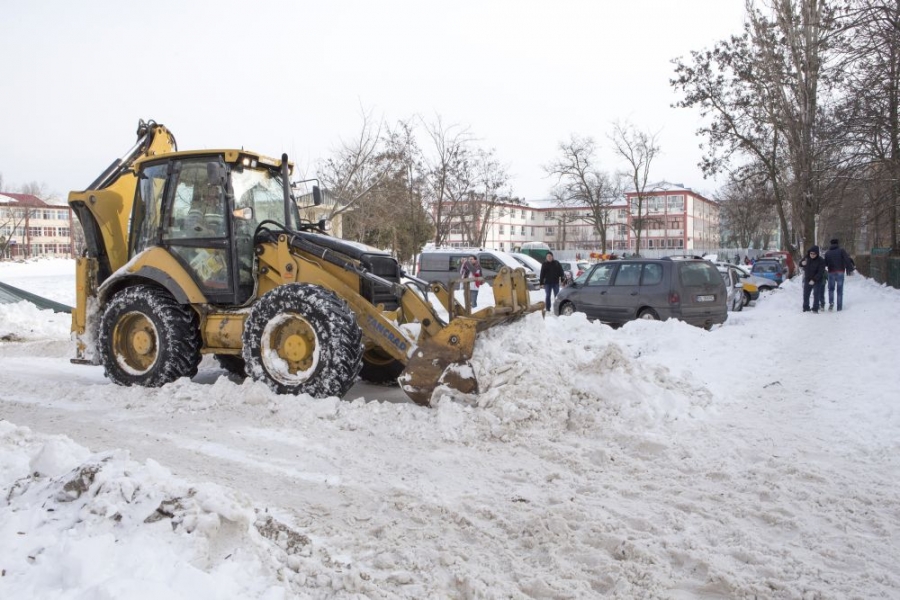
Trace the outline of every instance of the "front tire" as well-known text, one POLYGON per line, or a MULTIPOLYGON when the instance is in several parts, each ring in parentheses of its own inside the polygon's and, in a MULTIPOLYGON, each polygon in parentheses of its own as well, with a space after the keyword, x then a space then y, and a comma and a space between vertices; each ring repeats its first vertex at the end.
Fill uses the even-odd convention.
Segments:
POLYGON ((742 302, 743 307, 745 307, 749 306, 751 301, 751 297, 749 292, 743 291, 745 292, 742 292, 743 297, 742 302))
POLYGON ((347 305, 334 293, 323 288, 308 284, 286 284, 273 289, 254 304, 246 321, 242 338, 244 361, 248 375, 254 379, 264 381, 275 392, 281 394, 298 394, 305 393, 318 398, 333 396, 342 397, 353 385, 362 365, 363 348, 361 331, 347 305))
POLYGON ((559 313, 562 316, 570 316, 576 312, 574 305, 570 302, 565 302, 560 306, 559 313))
POLYGON ((201 359, 201 342, 197 315, 190 307, 181 305, 163 289, 146 285, 138 285, 117 293, 107 305, 101 318, 98 345, 106 376, 117 384, 127 386, 159 387, 183 377, 194 377, 201 359))

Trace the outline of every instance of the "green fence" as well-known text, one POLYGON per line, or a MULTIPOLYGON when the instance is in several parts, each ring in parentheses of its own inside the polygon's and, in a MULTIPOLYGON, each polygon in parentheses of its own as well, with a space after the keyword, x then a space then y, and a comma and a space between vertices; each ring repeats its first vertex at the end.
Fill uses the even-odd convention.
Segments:
POLYGON ((864 255, 858 255, 854 258, 857 268, 861 274, 874 279, 880 283, 885 283, 893 287, 900 289, 900 256, 889 256, 890 249, 873 249, 872 254, 864 255))

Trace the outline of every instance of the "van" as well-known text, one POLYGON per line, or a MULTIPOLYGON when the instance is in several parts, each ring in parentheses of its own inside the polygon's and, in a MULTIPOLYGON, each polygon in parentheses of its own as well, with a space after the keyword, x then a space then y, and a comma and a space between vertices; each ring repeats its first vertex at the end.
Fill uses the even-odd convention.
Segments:
POLYGON ((523 254, 530 256, 542 263, 546 260, 547 254, 552 252, 552 251, 549 245, 543 242, 524 242, 519 251, 523 254))
POLYGON ((421 253, 419 259, 417 277, 430 282, 439 281, 449 288, 458 282, 461 263, 473 254, 477 257, 481 267, 483 278, 490 283, 496 276, 502 267, 509 267, 512 271, 520 267, 525 273, 527 285, 530 290, 538 289, 538 277, 527 270, 509 254, 501 251, 460 248, 452 248, 442 249, 428 249, 421 253))
POLYGON ((570 315, 574 312, 583 312, 589 318, 613 325, 620 325, 635 319, 662 320, 673 318, 707 329, 726 320, 728 291, 723 279, 714 265, 708 261, 700 259, 675 260, 664 258, 660 259, 630 259, 598 263, 580 276, 570 285, 560 290, 553 307, 554 315, 570 315))

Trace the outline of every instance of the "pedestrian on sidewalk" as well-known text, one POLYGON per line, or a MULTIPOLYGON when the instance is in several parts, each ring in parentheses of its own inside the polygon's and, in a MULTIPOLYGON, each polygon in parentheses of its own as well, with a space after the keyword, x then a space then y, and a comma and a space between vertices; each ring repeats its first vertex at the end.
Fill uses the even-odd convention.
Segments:
POLYGON ((843 291, 845 275, 852 275, 855 270, 855 264, 846 251, 840 247, 838 238, 835 238, 830 241, 830 248, 825 254, 824 258, 827 270, 828 286, 828 297, 829 301, 828 310, 834 310, 834 298, 835 288, 837 291, 837 310, 841 312, 843 303, 843 291))
MULTIPOLYGON (((823 308, 824 298, 820 298, 819 288, 824 285, 826 270, 824 259, 819 255, 819 246, 815 245, 808 250, 806 257, 800 261, 800 265, 803 270, 803 312, 808 312, 810 309, 810 294, 813 294, 813 299, 812 312, 817 314, 821 306, 823 308)), ((824 287, 821 287, 822 291, 822 295, 824 295, 824 287)))
POLYGON ((564 282, 566 278, 564 270, 561 264, 554 257, 552 253, 548 252, 545 261, 542 265, 539 277, 539 283, 545 290, 545 307, 548 311, 552 306, 551 301, 551 291, 554 298, 557 296, 559 291, 561 282, 564 282))

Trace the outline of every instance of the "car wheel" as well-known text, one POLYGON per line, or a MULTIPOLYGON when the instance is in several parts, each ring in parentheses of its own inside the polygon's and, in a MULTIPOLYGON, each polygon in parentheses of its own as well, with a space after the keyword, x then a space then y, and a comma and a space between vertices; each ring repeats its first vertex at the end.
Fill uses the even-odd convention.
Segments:
POLYGON ((749 305, 751 301, 751 297, 749 292, 743 291, 745 292, 742 292, 743 299, 742 300, 742 306, 744 307, 749 306, 749 305))
POLYGON ((649 308, 645 308, 638 314, 638 318, 646 320, 659 320, 659 315, 653 309, 649 308))
POLYGON ((565 316, 570 316, 576 311, 574 305, 570 302, 564 302, 560 307, 559 314, 565 316))

